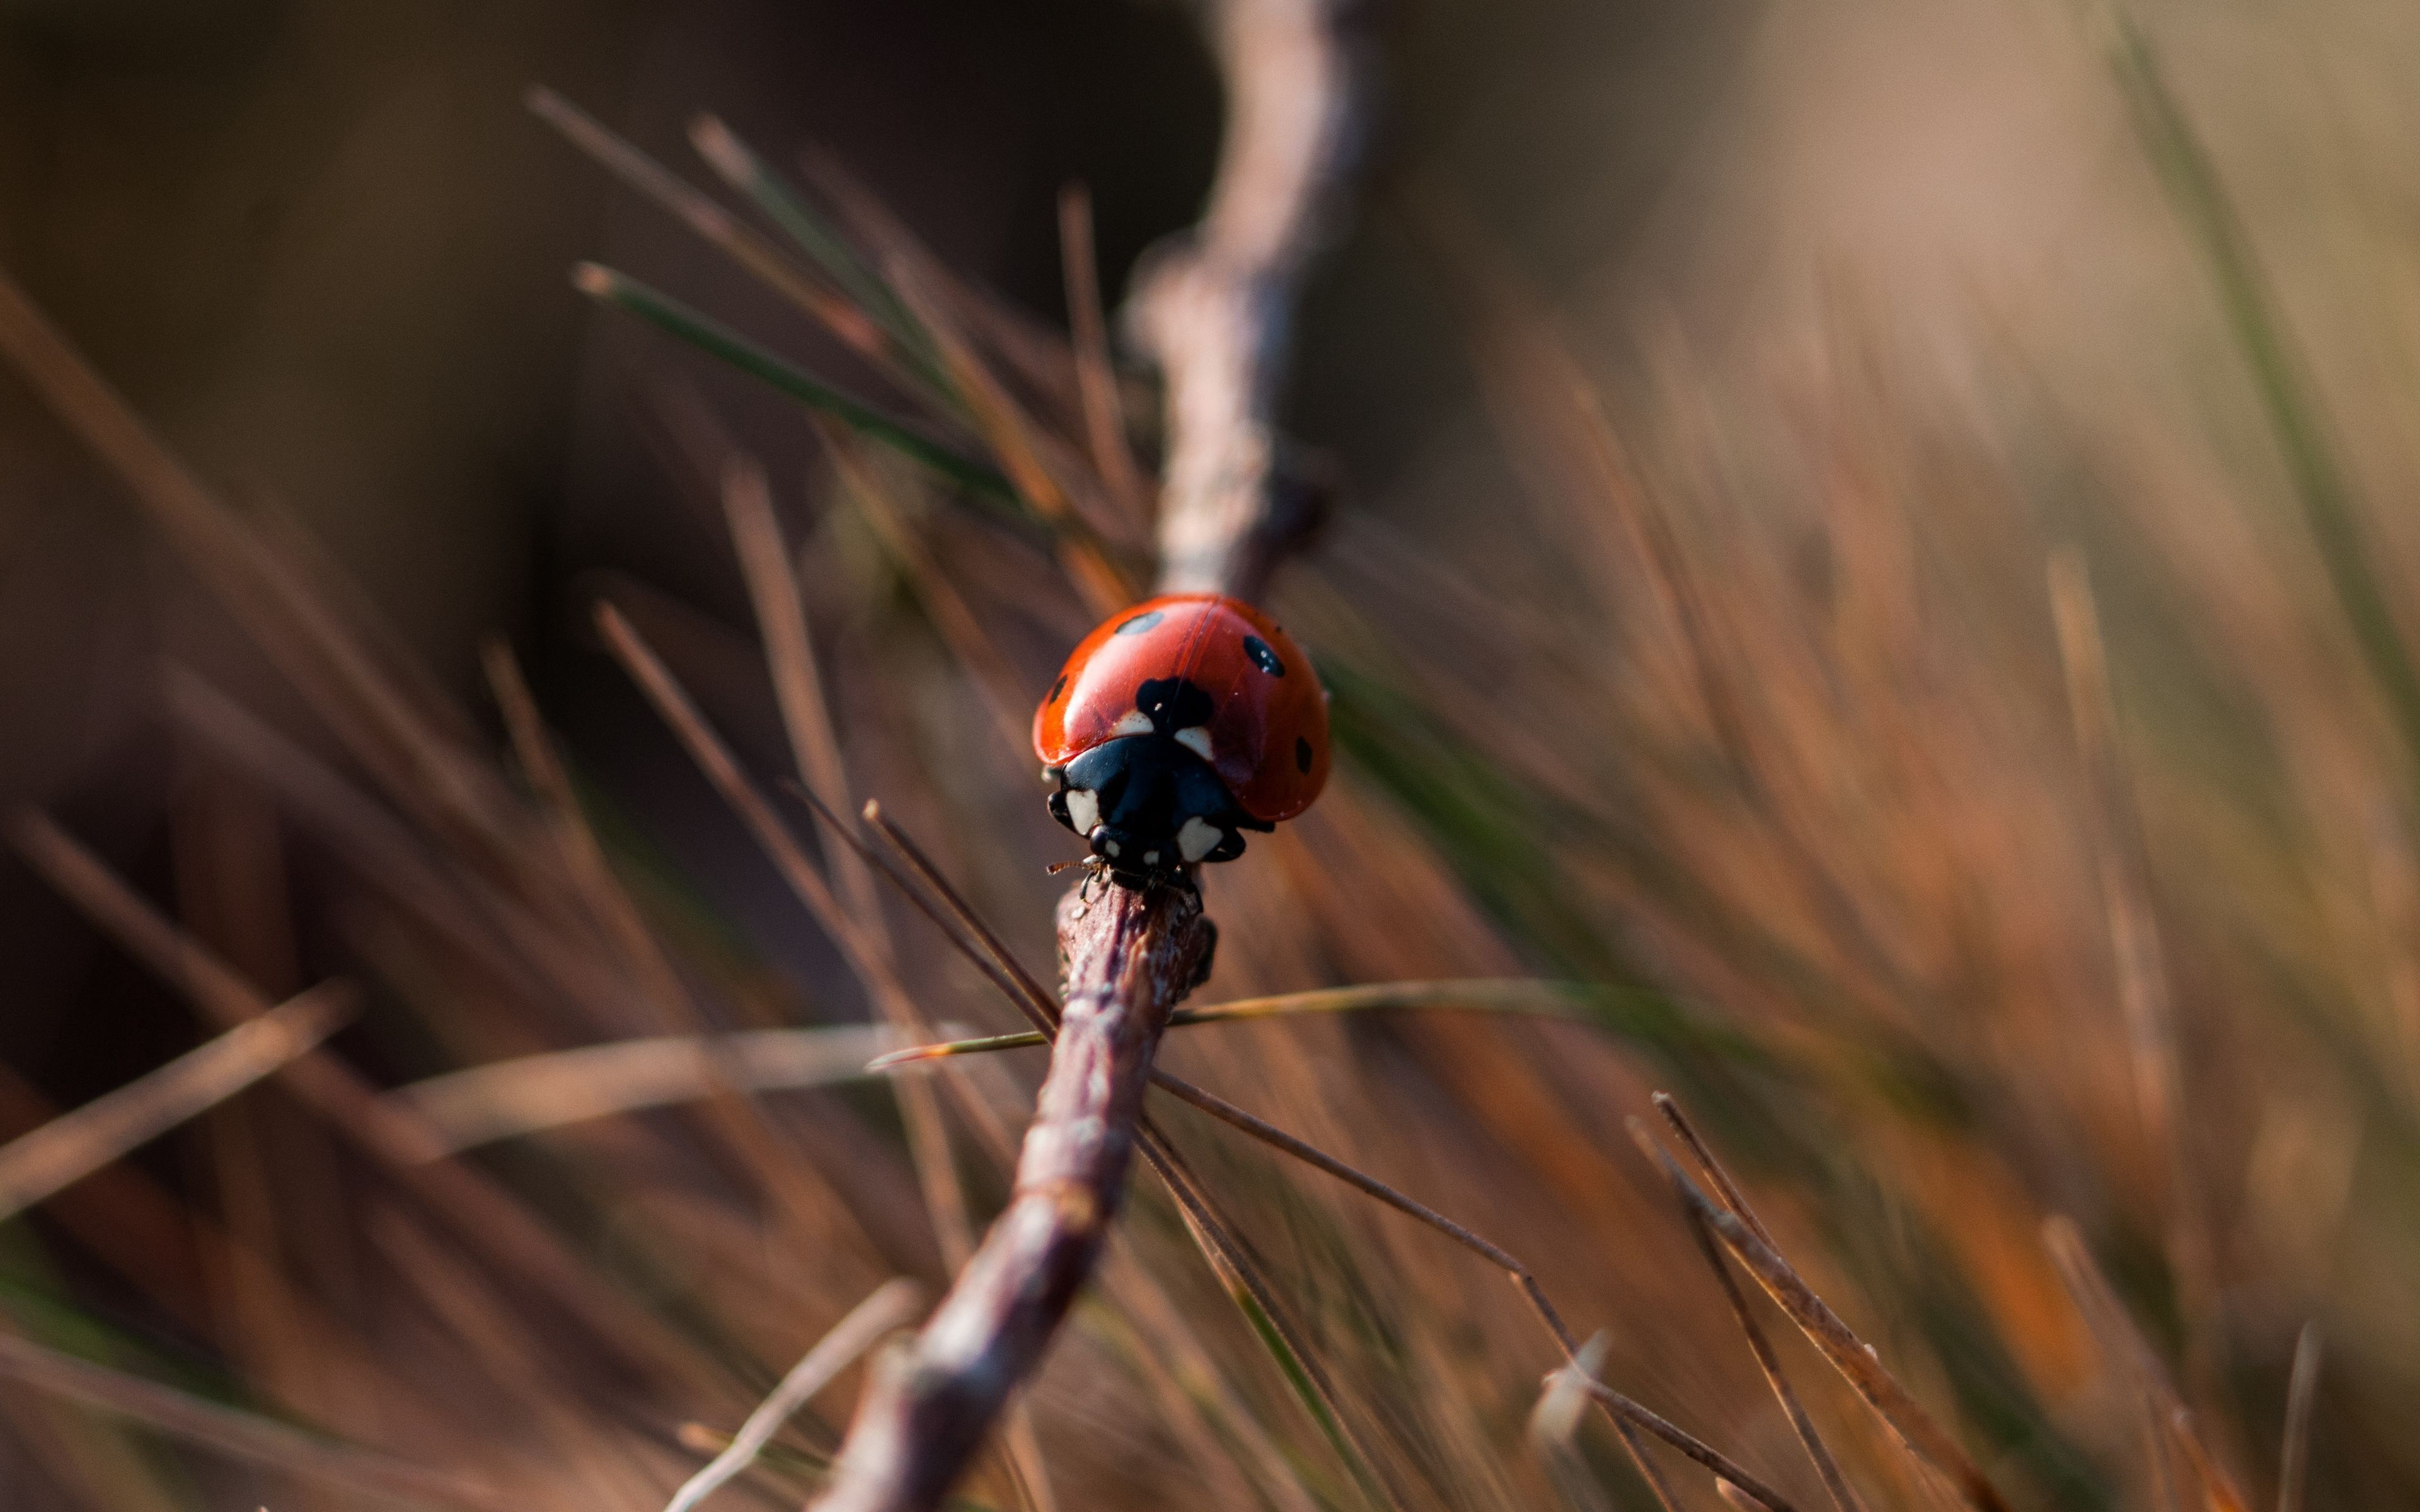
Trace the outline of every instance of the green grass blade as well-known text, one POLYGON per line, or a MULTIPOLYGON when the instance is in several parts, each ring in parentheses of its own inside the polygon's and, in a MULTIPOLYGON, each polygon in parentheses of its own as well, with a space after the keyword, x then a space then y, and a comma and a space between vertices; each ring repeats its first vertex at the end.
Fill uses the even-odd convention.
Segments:
POLYGON ((869 405, 809 375, 699 312, 628 276, 590 262, 575 268, 574 285, 589 297, 634 315, 731 366, 771 386, 787 396, 920 463, 966 488, 1013 504, 1020 501, 1001 472, 955 452, 869 405))
POLYGON ((2420 755, 2420 679, 2371 565, 2360 525, 2356 492, 2334 452, 2244 224, 2179 102, 2163 79, 2147 38, 2121 16, 2110 61, 2140 137, 2177 213, 2210 267, 2229 328, 2245 359, 2331 586, 2410 749, 2420 755))

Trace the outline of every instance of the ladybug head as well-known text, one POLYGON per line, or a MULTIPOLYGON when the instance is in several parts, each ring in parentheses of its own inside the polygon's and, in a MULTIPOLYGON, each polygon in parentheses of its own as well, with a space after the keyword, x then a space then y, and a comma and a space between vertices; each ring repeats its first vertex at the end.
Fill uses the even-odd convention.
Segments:
POLYGON ((1132 887, 1173 876, 1187 865, 1232 859, 1243 851, 1242 830, 1272 827, 1244 813, 1197 745, 1213 705, 1206 692, 1184 678, 1146 681, 1139 690, 1136 731, 1094 747, 1052 772, 1060 785, 1049 800, 1051 815, 1086 841, 1115 881, 1132 887))

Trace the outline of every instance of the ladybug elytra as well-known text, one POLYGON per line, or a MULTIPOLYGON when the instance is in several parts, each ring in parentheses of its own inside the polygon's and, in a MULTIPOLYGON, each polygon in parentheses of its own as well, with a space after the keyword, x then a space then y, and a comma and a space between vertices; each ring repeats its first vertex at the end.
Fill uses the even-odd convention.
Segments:
POLYGON ((1172 878, 1189 864, 1233 859, 1244 849, 1243 831, 1266 831, 1307 808, 1324 785, 1329 763, 1326 698, 1304 652, 1264 614, 1240 600, 1205 593, 1158 596, 1111 616, 1080 642, 1035 714, 1034 744, 1054 790, 1049 812, 1087 842, 1114 880, 1130 887, 1172 878))

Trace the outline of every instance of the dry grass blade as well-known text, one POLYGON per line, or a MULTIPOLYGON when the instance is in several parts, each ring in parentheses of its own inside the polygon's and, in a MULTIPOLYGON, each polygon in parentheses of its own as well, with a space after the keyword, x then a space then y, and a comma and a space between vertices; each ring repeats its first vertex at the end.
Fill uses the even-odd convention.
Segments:
POLYGON ((1599 1374, 1607 1351, 1607 1336, 1601 1332, 1585 1342, 1565 1367, 1553 1373, 1530 1412, 1527 1435, 1565 1503, 1582 1512, 1610 1512, 1610 1504, 1576 1444, 1577 1433, 1593 1398, 1586 1384, 1599 1374))
POLYGON ((500 787, 427 721, 358 636, 193 474, 5 274, 0 276, 0 347, 60 419, 107 464, 269 658, 301 690, 358 759, 437 827, 470 843, 489 860, 509 868, 515 852, 506 800, 500 787))
POLYGON ((598 1119, 706 1100, 721 1087, 749 1091, 794 1090, 831 1085, 866 1076, 865 1051, 891 1041, 890 1031, 877 1027, 842 1026, 830 1027, 742 1031, 712 1038, 683 1036, 617 1041, 496 1061, 424 1079, 383 1094, 383 1102, 401 1106, 437 1134, 443 1154, 598 1119))
POLYGON ((1015 984, 1016 994, 1043 1025, 1056 1025, 1060 1006, 906 831, 889 818, 877 803, 869 801, 863 812, 866 821, 914 873, 921 883, 938 897, 954 921, 980 946, 981 953, 1015 984))
POLYGON ((2280 1461, 2278 1512, 2302 1512, 2306 1489, 2310 1437, 2323 1349, 2317 1320, 2306 1323, 2298 1335, 2290 1377, 2280 1461))
MULTIPOLYGON (((1743 1191, 1701 1136, 1673 1096, 1659 1090, 1652 1095, 1651 1101, 1681 1140, 1724 1203, 1759 1240, 1773 1247, 1775 1242, 1755 1212, 1743 1191)), ((1658 1161, 1664 1158, 1660 1149, 1652 1149, 1658 1161)), ((1634 1139, 1640 1138, 1638 1130, 1633 1129, 1634 1139)))
POLYGON ((1083 185, 1074 182, 1063 188, 1059 201, 1059 223, 1064 286, 1073 351, 1088 443, 1095 468, 1111 496, 1139 521, 1148 521, 1150 503, 1147 489, 1129 445, 1115 370, 1110 355, 1096 262, 1091 198, 1083 185))
POLYGON ((869 984, 880 976, 875 954, 852 918, 840 906, 820 872, 669 670, 616 608, 601 600, 596 609, 596 621, 608 645, 698 765, 747 827, 792 889, 869 984))
MULTIPOLYGON (((1404 1010, 1495 1011, 1578 1018, 1575 1005, 1597 991, 1585 983, 1512 980, 1478 980, 1376 984, 1255 997, 1195 1009, 1181 1009, 1170 1017, 1170 1028, 1294 1015, 1404 1010)), ((884 1071, 926 1060, 1040 1045, 1047 1041, 1040 1033, 1015 1033, 902 1048, 880 1057, 867 1070, 884 1071)))
POLYGON ((1106 616, 1135 598, 1135 585, 1109 555, 1048 456, 1043 434, 1008 389, 986 368, 955 327, 923 272, 904 252, 886 262, 883 271, 924 330, 932 336, 948 377, 965 401, 974 425, 1014 486, 1018 496, 1059 532, 1055 547, 1063 573, 1095 615, 1106 616))
POLYGON ((1018 765, 1025 764, 1030 739, 1030 713, 1023 707, 1027 693, 1022 675, 1011 664, 880 481, 863 447, 839 424, 819 424, 838 476, 859 514, 895 562, 920 604, 956 658, 968 669, 996 731, 1018 765))
POLYGON ((849 347, 904 374, 910 373, 885 332, 849 301, 814 283, 771 242, 733 216, 729 211, 551 90, 535 85, 525 96, 528 108, 597 162, 673 215, 703 239, 727 254, 745 270, 819 321, 849 347))
POLYGON ((0 1147, 0 1218, 1 1222, 233 1096, 318 1046, 353 1016, 356 997, 348 983, 325 982, 148 1073, 0 1147))
MULTIPOLYGON (((800 777, 829 805, 844 804, 850 784, 807 621, 801 585, 794 573, 763 471, 752 461, 734 455, 723 470, 722 494, 728 526, 746 579, 786 733, 800 777)), ((894 1088, 929 1218, 939 1237, 944 1259, 954 1273, 972 1252, 974 1230, 939 1102, 929 1086, 904 1086, 894 1088)), ((884 1019, 904 1037, 929 1033, 923 1016, 898 984, 895 952, 872 872, 852 847, 830 854, 827 869, 837 877, 877 974, 867 984, 884 1019)), ((1009 1462, 1021 1498, 1040 1512, 1055 1512, 1055 1504, 1027 1409, 1021 1398, 1012 1405, 1006 1440, 1009 1462)), ((1001 1129, 994 1136, 1004 1157, 1009 1138, 1001 1129)), ((979 1126, 985 1110, 970 1106, 979 1126)))
POLYGON ((1233 1229, 1171 1142, 1145 1120, 1138 1132, 1138 1147, 1176 1204, 1195 1244, 1280 1365, 1299 1399, 1357 1483, 1374 1499, 1394 1505, 1403 1501, 1378 1478, 1383 1461, 1373 1458, 1353 1432, 1342 1412, 1336 1387, 1233 1229))
POLYGON ((2166 1481, 2167 1458, 2163 1440, 2173 1443, 2195 1473, 2208 1504, 2221 1512, 2246 1512, 2247 1502, 2201 1443, 2191 1417, 2156 1355, 2131 1320, 2072 1220, 2055 1215, 2043 1223, 2043 1241, 2078 1307, 2107 1350, 2120 1357, 2136 1381, 2151 1426, 2150 1468, 2156 1480, 2166 1481))
MULTIPOLYGON (((964 917, 954 913, 945 901, 937 899, 893 857, 872 845, 812 792, 793 784, 791 790, 832 834, 866 863, 876 868, 939 930, 948 943, 980 970, 1037 1027, 1029 1042, 1043 1043, 1055 1029, 1057 1005, 1047 998, 1035 1001, 1016 976, 1002 967, 964 926, 964 917)), ((879 804, 870 800, 864 808, 869 820, 878 819, 879 804)))
POLYGON ((2188 1381, 2206 1381, 2219 1366, 2220 1339, 2209 1324, 2223 1316, 2211 1241, 2194 1180, 2183 1114, 2186 1104, 2176 1016, 2159 927, 2143 859, 2140 825, 2118 743, 2117 714, 2098 614, 2085 560, 2075 548, 2063 548, 2051 556, 2047 568, 2048 589, 2078 751, 2094 798, 2092 833, 2121 1010, 2124 1015, 2139 1116, 2163 1174, 2166 1255, 2179 1285, 2186 1333, 2188 1381))
POLYGON ((923 1291, 911 1281, 900 1278, 883 1284, 855 1307, 804 1355, 746 1420, 728 1446, 682 1486, 666 1504, 665 1512, 690 1512, 721 1486, 750 1467, 784 1423, 840 1373, 893 1329, 907 1325, 922 1304, 923 1291))
MULTIPOLYGON (((694 1378, 697 1357, 656 1319, 618 1292, 504 1190, 460 1164, 445 1161, 442 1136, 405 1106, 387 1103, 355 1071, 322 1048, 316 1048, 279 1068, 281 1083, 339 1134, 395 1173, 408 1189, 442 1215, 458 1236, 519 1274, 533 1291, 579 1319, 597 1344, 647 1375, 673 1381, 694 1378)), ((273 1007, 227 965, 158 913, 47 816, 29 809, 18 812, 8 825, 10 841, 46 880, 148 967, 184 992, 207 1017, 229 1028, 261 1017, 273 1007)))
POLYGON ((302 1429, 50 1350, 15 1335, 0 1333, 0 1374, 24 1382, 44 1393, 87 1406, 217 1453, 264 1465, 360 1495, 490 1512, 519 1512, 525 1504, 469 1479, 317 1436, 302 1429))
MULTIPOLYGON (((1691 1193, 1679 1167, 1635 1118, 1628 1122, 1634 1140, 1665 1173, 1679 1196, 1692 1234, 1715 1278, 1761 1370, 1817 1470, 1836 1507, 1841 1512, 1862 1512, 1862 1505, 1784 1374, 1777 1354, 1731 1274, 1707 1220, 1704 1202, 1691 1193)), ((1656 1100, 1686 1139, 1734 1211, 1759 1240, 1770 1244, 1769 1237, 1736 1196, 1735 1188, 1668 1098, 1659 1094, 1656 1100)))
MULTIPOLYGON (((1165 1072, 1154 1070, 1152 1084, 1257 1139, 1431 1227, 1505 1271, 1544 1322, 1571 1365, 1576 1363, 1581 1343, 1553 1305, 1529 1267, 1497 1244, 1382 1181, 1202 1088, 1165 1072)), ((1652 1433, 1717 1474, 1747 1489, 1775 1512, 1789 1512, 1789 1503, 1722 1454, 1621 1392, 1600 1386, 1593 1394, 1620 1427, 1634 1427, 1652 1433)), ((1641 1473, 1652 1473, 1641 1459, 1641 1473)))
POLYGON ((1884 1367, 1875 1352, 1811 1289, 1784 1257, 1736 1213, 1717 1206, 1675 1165, 1667 1168, 1684 1202, 1702 1213, 1707 1224, 1773 1299, 1877 1414, 1908 1451, 1947 1475, 1963 1497, 1982 1512, 2009 1512, 2009 1504, 1959 1443, 1884 1367))
MULTIPOLYGON (((491 688, 503 709, 518 758, 540 800, 562 866, 581 902, 618 950, 663 1025, 698 1033, 706 1101, 719 1134, 793 1223, 811 1223, 807 1215, 828 1212, 827 1193, 776 1126, 748 1096, 741 1077, 726 1063, 723 1041, 704 1035, 711 1024, 618 877, 595 834, 510 648, 491 641, 484 656, 491 688)), ((815 1221, 809 1230, 818 1247, 832 1242, 831 1226, 815 1221)))

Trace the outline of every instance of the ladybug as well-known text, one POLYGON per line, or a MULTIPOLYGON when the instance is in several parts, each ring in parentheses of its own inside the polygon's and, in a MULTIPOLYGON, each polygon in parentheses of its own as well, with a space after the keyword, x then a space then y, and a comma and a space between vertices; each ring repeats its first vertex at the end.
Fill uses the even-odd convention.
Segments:
POLYGON ((1084 840, 1113 880, 1129 887, 1176 880, 1193 864, 1232 859, 1243 852, 1245 831, 1265 832, 1307 808, 1324 786, 1329 764, 1327 696, 1301 648, 1260 610, 1237 599, 1208 594, 1178 594, 1156 597, 1113 615, 1080 641, 1034 715, 1034 745, 1055 789, 1047 802, 1052 816, 1084 840))

